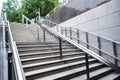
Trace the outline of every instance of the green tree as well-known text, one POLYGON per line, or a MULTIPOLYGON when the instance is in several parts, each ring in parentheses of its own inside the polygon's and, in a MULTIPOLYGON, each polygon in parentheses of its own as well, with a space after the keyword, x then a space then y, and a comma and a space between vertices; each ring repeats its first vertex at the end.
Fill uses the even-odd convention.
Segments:
POLYGON ((17 0, 7 0, 7 2, 3 3, 4 7, 6 10, 8 20, 14 22, 14 21, 19 22, 21 21, 19 17, 21 17, 20 12, 17 6, 18 4, 17 5, 17 0))
POLYGON ((53 10, 56 5, 58 4, 58 0, 22 0, 21 7, 18 8, 17 5, 17 0, 7 0, 7 2, 3 4, 6 6, 7 16, 9 20, 15 22, 13 21, 20 22, 21 22, 22 18, 21 20, 22 16, 22 14, 26 15, 28 18, 32 19, 36 17, 37 15, 38 17, 38 8, 40 8, 40 14, 41 16, 45 16, 47 14, 52 10, 53 10))
POLYGON ((44 16, 48 13, 53 9, 54 9, 55 5, 55 4, 54 0, 23 0, 22 5, 22 10, 23 14, 24 14, 31 19, 36 17, 37 15, 38 17, 38 13, 36 12, 38 12, 38 8, 40 8, 40 15, 43 16, 44 16))

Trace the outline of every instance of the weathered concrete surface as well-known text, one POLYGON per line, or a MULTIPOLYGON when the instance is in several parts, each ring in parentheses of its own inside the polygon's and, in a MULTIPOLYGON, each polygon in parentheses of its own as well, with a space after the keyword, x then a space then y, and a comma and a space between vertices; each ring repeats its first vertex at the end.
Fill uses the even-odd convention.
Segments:
MULTIPOLYGON (((82 14, 75 17, 64 22, 60 24, 59 25, 59 26, 68 27, 75 27, 80 29, 81 30, 93 33, 113 40, 116 41, 120 42, 120 36, 119 38, 120 30, 120 0, 112 0, 102 5, 97 7, 82 14)), ((112 43, 109 40, 101 39, 101 49, 113 55, 114 55, 112 43)), ((90 42, 89 43, 93 46, 98 47, 97 40, 97 38, 91 35, 90 34, 90 39, 89 37, 90 42)), ((120 45, 117 45, 117 55, 120 59, 120 45)), ((85 36, 86 38, 85 34, 81 34, 80 37, 81 40, 85 42, 85 36)), ((103 54, 104 57, 106 57, 111 60, 114 61, 114 59, 113 59, 107 55, 103 54)), ((92 48, 91 48, 91 50, 96 50, 92 48)))
MULTIPOLYGON (((33 26, 35 25, 27 24, 27 27, 26 24, 16 23, 10 23, 13 37, 14 41, 21 42, 28 42, 26 41, 31 42, 37 42, 35 41, 43 42, 44 38, 43 40, 43 30, 39 28, 39 29, 36 27, 33 26), (39 38, 38 36, 39 34, 39 38)), ((55 38, 46 32, 45 33, 46 41, 51 42, 51 41, 55 41, 55 38)))
POLYGON ((51 15, 46 19, 48 19, 54 22, 59 23, 63 22, 78 15, 83 13, 87 11, 100 5, 108 1, 111 1, 109 0, 69 0, 68 4, 56 12, 51 15))
POLYGON ((86 12, 71 19, 60 24, 59 24, 60 26, 69 27, 76 27, 82 30, 94 33, 108 38, 112 39, 116 41, 120 41, 119 35, 120 33, 120 0, 111 0, 111 1, 98 7, 86 12))

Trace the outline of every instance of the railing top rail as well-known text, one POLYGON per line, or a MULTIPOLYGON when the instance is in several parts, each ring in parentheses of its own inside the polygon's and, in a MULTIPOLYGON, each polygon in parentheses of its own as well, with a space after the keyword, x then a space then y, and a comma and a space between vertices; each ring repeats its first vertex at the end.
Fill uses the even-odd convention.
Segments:
POLYGON ((52 23, 56 25, 60 25, 52 21, 45 19, 43 20, 45 20, 52 23))
POLYGON ((30 23, 38 27, 40 26, 36 24, 31 20, 24 15, 22 15, 22 17, 27 19, 30 23))
MULTIPOLYGON (((118 44, 120 44, 120 42, 118 42, 111 39, 97 34, 93 34, 94 33, 88 32, 89 31, 82 30, 78 28, 75 28, 75 27, 63 27, 63 26, 61 26, 58 24, 54 22, 49 20, 46 21, 48 21, 57 25, 59 25, 59 26, 56 27, 63 27, 63 28, 74 28, 74 29, 78 29, 84 32, 87 32, 88 34, 91 34, 118 44)), ((46 20, 46 19, 45 19, 46 20)))
POLYGON ((18 56, 18 51, 15 43, 13 39, 12 33, 10 27, 9 21, 7 21, 8 29, 10 40, 11 45, 13 54, 15 60, 15 64, 14 64, 16 67, 17 74, 18 80, 26 80, 24 74, 20 60, 18 56))
POLYGON ((44 24, 44 28, 45 28, 50 32, 58 37, 62 38, 63 39, 77 47, 82 50, 86 53, 92 56, 102 62, 109 66, 110 66, 114 69, 116 69, 120 72, 119 68, 114 65, 114 64, 109 61, 106 60, 102 57, 97 54, 96 54, 93 52, 84 47, 85 46, 80 45, 77 43, 68 38, 63 35, 60 35, 62 34, 55 32, 57 31, 54 31, 51 29, 47 27, 46 28, 44 24), (111 64, 112 64, 112 65, 111 66, 111 64))
MULTIPOLYGON (((111 54, 110 54, 107 52, 98 48, 91 45, 88 44, 90 43, 86 43, 82 41, 79 41, 90 46, 98 50, 99 50, 104 53, 120 61, 120 58, 117 57, 111 54)), ((78 40, 81 40, 75 37, 72 37, 78 40)))
POLYGON ((2 39, 1 43, 2 41, 1 47, 2 45, 1 49, 2 47, 2 53, 1 58, 2 56, 1 61, 2 62, 3 61, 5 62, 0 64, 2 64, 1 69, 2 69, 1 72, 2 72, 1 75, 1 80, 6 79, 4 80, 8 80, 8 74, 6 74, 8 71, 8 61, 6 59, 7 54, 6 53, 6 47, 5 36, 6 38, 5 31, 5 22, 2 17, 2 39), (4 66, 5 66, 5 67, 4 68, 4 66))
MULTIPOLYGON (((69 27, 63 27, 66 28, 72 28, 77 30, 77 29, 83 32, 94 35, 95 36, 99 37, 112 42, 115 43, 120 44, 120 43, 111 39, 104 37, 100 35, 94 34, 90 32, 88 32, 84 30, 80 30, 79 28, 69 27)), ((109 53, 110 56, 118 60, 120 60, 119 58, 110 54, 109 53)), ((56 22, 53 22, 49 20, 46 20, 53 23, 54 23, 56 22)), ((104 52, 107 54, 109 54, 107 52, 103 51, 104 52)), ((60 27, 59 25, 58 27, 60 27)), ((87 42, 86 44, 88 44, 87 42)), ((56 24, 57 24, 58 23, 56 23, 56 24)), ((61 25, 61 27, 62 27, 62 26, 61 25)), ((64 29, 63 28, 63 30, 64 30, 64 29)), ((77 33, 77 32, 76 31, 76 33, 77 33)), ((98 49, 98 48, 97 47, 97 49, 98 49)), ((99 48, 99 50, 100 50, 100 49, 99 48)))
MULTIPOLYGON (((115 43, 120 44, 120 43, 109 38, 96 34, 94 34, 90 32, 84 31, 86 30, 82 30, 78 28, 74 28, 80 30, 84 32, 86 32, 89 34, 91 34, 99 37, 107 40, 115 43)), ((72 28, 74 27, 70 27, 68 28, 72 28)))

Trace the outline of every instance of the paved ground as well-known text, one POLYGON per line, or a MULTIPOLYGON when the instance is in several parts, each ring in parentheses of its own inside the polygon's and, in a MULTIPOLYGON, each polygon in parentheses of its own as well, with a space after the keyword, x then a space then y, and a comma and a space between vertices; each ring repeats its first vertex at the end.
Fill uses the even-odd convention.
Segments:
MULTIPOLYGON (((32 42, 38 41, 43 42, 44 38, 43 40, 43 30, 41 29, 39 29, 35 27, 34 26, 29 24, 29 26, 28 24, 26 28, 26 24, 16 23, 10 23, 11 25, 12 34, 15 41, 19 42, 22 41, 26 42, 27 41, 31 42, 34 41, 32 42), (39 41, 38 38, 38 34, 39 36, 39 41)), ((50 41, 55 41, 55 38, 46 32, 46 41, 52 42, 50 41)))

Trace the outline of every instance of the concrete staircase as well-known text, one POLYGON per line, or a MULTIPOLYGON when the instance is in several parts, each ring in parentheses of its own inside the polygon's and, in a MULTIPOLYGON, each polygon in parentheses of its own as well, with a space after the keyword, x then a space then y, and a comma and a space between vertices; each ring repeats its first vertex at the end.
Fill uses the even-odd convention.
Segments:
MULTIPOLYGON (((25 29, 24 27, 17 29, 17 26, 15 27, 12 26, 12 30, 13 36, 17 42, 17 45, 22 64, 25 74, 27 80, 86 80, 86 67, 84 51, 83 53, 82 50, 78 49, 72 45, 64 41, 63 43, 62 41, 62 47, 63 57, 64 58, 60 59, 59 48, 59 44, 57 40, 56 39, 52 39, 52 41, 48 41, 44 43, 45 42, 36 41, 33 39, 28 38, 32 41, 27 41, 27 35, 26 31, 21 30, 24 28, 24 30, 28 30, 27 28, 25 29), (19 34, 17 32, 17 30, 20 31, 24 32, 24 36, 23 37, 21 36, 22 39, 20 41, 19 38, 21 37, 15 35, 19 34), (16 30, 13 29, 15 28, 16 30)), ((119 80, 119 74, 116 74, 113 70, 102 63, 101 63, 92 57, 90 55, 89 58, 90 76, 91 80, 119 80)), ((15 25, 15 22, 14 24, 11 25, 15 25)))
MULTIPOLYGON (((49 43, 31 42, 17 42, 17 44, 21 60, 25 74, 27 80, 81 80, 79 79, 84 80, 86 79, 86 70, 85 61, 85 57, 84 53, 80 50, 69 44, 65 42, 63 42, 63 57, 62 61, 60 58, 59 49, 59 44, 57 43, 49 43)), ((99 62, 95 59, 90 56, 89 55, 90 72, 91 80, 96 80, 100 79, 101 80, 106 80, 110 76, 112 77, 108 80, 112 80, 115 78, 119 76, 120 75, 115 74, 113 70, 110 68, 99 62)))

